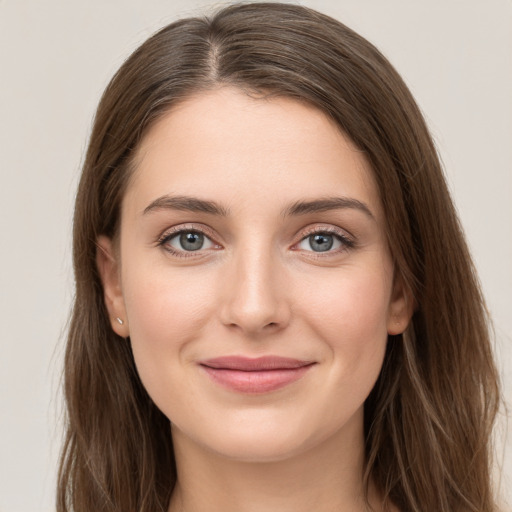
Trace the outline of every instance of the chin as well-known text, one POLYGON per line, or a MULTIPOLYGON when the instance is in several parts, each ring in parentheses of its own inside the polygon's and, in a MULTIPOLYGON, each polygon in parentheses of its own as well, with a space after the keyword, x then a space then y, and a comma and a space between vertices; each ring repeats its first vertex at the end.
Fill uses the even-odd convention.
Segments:
POLYGON ((328 449, 330 439, 335 441, 340 435, 347 440, 347 433, 351 443, 355 444, 352 433, 362 431, 362 415, 357 414, 351 418, 338 418, 334 423, 328 414, 315 414, 308 418, 304 417, 298 418, 285 415, 262 414, 262 411, 254 410, 236 417, 231 417, 227 422, 225 417, 218 421, 211 419, 207 429, 204 424, 201 430, 173 427, 173 436, 185 437, 196 446, 200 446, 203 450, 229 460, 257 463, 269 463, 289 460, 325 445, 328 449), (361 423, 361 428, 356 430, 351 428, 361 423))
POLYGON ((270 435, 264 435, 260 434, 252 436, 238 436, 223 440, 217 443, 213 443, 209 441, 205 448, 215 453, 219 456, 234 461, 252 463, 269 463, 287 460, 308 450, 309 446, 307 440, 303 438, 293 438, 289 435, 284 436, 280 436, 278 432, 274 432, 270 435))

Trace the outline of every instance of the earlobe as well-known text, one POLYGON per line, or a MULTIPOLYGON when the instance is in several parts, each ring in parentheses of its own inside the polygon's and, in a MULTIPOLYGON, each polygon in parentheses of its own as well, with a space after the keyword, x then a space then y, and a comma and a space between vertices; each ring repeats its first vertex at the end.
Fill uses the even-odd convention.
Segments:
POLYGON ((103 287, 105 305, 109 315, 111 326, 115 333, 122 337, 128 337, 129 333, 123 294, 121 284, 118 260, 118 257, 115 252, 112 240, 105 236, 99 236, 96 243, 97 248, 96 253, 96 263, 103 287))
POLYGON ((414 312, 414 301, 411 290, 404 284, 403 279, 400 275, 396 275, 394 281, 393 290, 388 315, 387 330, 389 335, 395 335, 402 334, 407 328, 414 312))

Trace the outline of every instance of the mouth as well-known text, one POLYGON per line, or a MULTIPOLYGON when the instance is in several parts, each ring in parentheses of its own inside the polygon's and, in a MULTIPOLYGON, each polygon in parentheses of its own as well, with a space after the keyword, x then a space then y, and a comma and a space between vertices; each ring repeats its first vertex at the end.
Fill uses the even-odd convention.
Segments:
POLYGON ((201 361, 199 364, 206 374, 216 383, 235 392, 254 394, 266 393, 280 389, 302 378, 317 362, 287 358, 276 356, 265 356, 257 358, 250 358, 239 356, 227 356, 201 361))

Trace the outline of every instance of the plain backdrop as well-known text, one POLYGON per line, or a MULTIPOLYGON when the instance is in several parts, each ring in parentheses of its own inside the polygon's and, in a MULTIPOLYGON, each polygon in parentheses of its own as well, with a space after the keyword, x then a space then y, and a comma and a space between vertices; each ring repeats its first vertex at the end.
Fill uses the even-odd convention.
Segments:
MULTIPOLYGON (((155 30, 177 18, 207 12, 222 3, 176 0, 0 0, 0 301, 0 512, 34 512, 54 510, 55 476, 61 437, 61 401, 59 385, 65 328, 73 292, 70 239, 73 198, 95 107, 108 80, 126 57, 155 30)), ((375 43, 403 75, 425 114, 445 165, 448 181, 468 237, 496 327, 496 353, 508 402, 512 394, 512 1, 508 0, 314 0, 299 2, 336 17, 375 43)), ((499 433, 508 435, 506 446, 498 444, 502 468, 502 490, 512 487, 512 429, 501 416, 499 433)))

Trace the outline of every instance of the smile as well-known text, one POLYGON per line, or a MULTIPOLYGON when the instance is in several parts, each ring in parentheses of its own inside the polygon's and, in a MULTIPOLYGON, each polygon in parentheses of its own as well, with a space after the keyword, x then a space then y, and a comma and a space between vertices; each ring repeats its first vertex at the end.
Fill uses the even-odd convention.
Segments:
POLYGON ((266 356, 258 358, 249 358, 237 356, 229 356, 202 361, 200 365, 207 375, 218 384, 233 391, 250 394, 257 394, 270 392, 284 387, 301 378, 316 364, 315 362, 272 356, 266 356))

